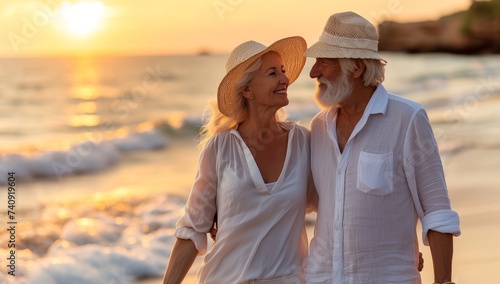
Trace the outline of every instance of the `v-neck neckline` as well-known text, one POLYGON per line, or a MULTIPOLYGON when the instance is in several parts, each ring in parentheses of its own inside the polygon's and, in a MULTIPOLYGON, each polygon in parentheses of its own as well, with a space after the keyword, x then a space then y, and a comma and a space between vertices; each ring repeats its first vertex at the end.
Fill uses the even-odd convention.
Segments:
POLYGON ((295 129, 295 125, 289 130, 288 137, 287 146, 285 159, 279 176, 271 190, 268 190, 255 160, 250 150, 242 138, 240 134, 236 129, 232 129, 231 132, 233 134, 240 140, 241 148, 243 152, 251 175, 255 185, 258 192, 271 194, 277 191, 281 187, 289 162, 291 150, 291 138, 295 129))

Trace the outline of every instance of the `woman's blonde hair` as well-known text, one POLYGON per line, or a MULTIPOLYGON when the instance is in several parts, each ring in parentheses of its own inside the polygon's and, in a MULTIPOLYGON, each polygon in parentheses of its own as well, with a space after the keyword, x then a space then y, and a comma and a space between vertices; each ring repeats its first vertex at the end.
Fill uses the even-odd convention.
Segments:
MULTIPOLYGON (((263 54, 254 61, 245 71, 235 84, 234 95, 230 96, 231 101, 230 104, 233 110, 231 116, 224 116, 219 110, 215 99, 210 101, 203 114, 203 120, 204 124, 201 129, 200 134, 200 140, 199 147, 203 148, 210 139, 217 134, 231 129, 235 127, 240 123, 247 119, 248 115, 248 107, 247 99, 242 95, 251 81, 255 78, 257 71, 261 66, 263 54)), ((283 109, 279 109, 276 114, 277 121, 281 121, 286 119, 286 114, 283 109)))

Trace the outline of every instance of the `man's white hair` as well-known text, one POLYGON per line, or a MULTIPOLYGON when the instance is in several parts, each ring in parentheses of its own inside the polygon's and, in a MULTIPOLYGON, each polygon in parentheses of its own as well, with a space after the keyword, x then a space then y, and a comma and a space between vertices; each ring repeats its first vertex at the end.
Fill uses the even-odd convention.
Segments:
MULTIPOLYGON (((385 77, 385 63, 380 60, 376 59, 361 59, 365 65, 365 69, 363 75, 363 82, 364 86, 372 86, 376 87, 377 86, 384 81, 385 77)), ((339 63, 342 73, 351 73, 356 70, 357 66, 357 59, 347 58, 339 58, 339 63)))

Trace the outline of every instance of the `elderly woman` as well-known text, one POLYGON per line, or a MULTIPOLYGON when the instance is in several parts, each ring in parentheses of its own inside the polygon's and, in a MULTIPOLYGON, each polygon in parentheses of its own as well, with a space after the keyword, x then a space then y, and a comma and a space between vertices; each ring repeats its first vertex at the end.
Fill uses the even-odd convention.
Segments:
POLYGON ((302 37, 291 37, 277 41, 268 47, 253 41, 246 42, 236 47, 230 55, 226 65, 227 73, 218 88, 217 107, 213 107, 212 116, 203 129, 202 151, 200 156, 198 173, 185 208, 185 213, 178 222, 175 232, 176 240, 162 283, 180 283, 190 268, 196 256, 205 254, 207 250, 207 233, 212 229, 215 215, 218 228, 215 242, 204 258, 198 274, 199 283, 304 283, 304 268, 308 245, 304 222, 308 199, 311 204, 315 204, 316 194, 310 178, 309 130, 294 123, 283 121, 280 114, 282 108, 289 103, 287 92, 288 87, 299 75, 305 63, 303 55, 307 45, 302 37))

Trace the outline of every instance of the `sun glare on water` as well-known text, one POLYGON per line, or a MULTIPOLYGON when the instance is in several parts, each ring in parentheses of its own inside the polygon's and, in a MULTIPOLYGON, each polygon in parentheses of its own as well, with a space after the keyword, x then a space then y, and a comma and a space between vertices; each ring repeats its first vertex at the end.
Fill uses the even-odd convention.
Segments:
POLYGON ((64 2, 61 7, 61 16, 65 24, 65 27, 70 34, 75 36, 82 37, 87 36, 101 28, 102 20, 106 13, 106 6, 100 2, 80 2, 76 3, 64 2))

